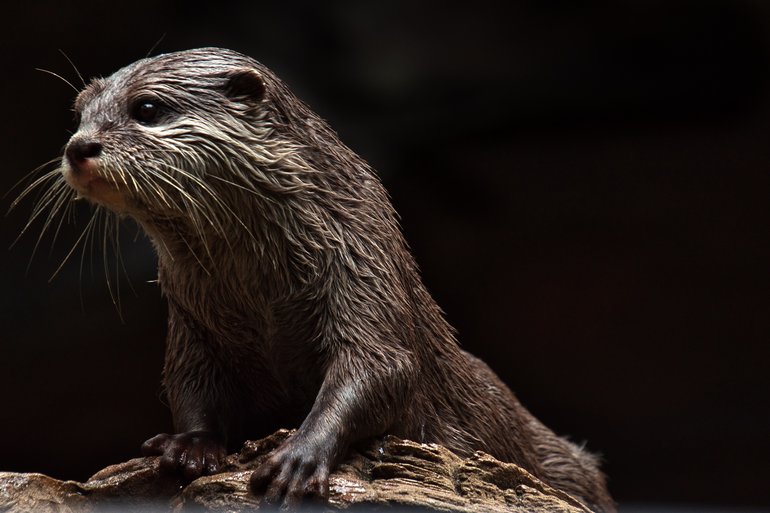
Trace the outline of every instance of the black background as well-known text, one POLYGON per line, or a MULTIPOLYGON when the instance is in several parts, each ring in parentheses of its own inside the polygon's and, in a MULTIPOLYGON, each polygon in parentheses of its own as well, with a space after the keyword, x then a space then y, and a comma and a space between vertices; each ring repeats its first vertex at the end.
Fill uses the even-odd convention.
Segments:
MULTIPOLYGON (((543 422, 604 455, 611 490, 621 504, 655 503, 745 506, 770 506, 770 350, 770 1, 524 1, 505 3, 335 2, 57 2, 28 1, 2 9, 2 160, 0 190, 5 191, 35 166, 59 155, 73 127, 69 108, 75 94, 66 84, 34 68, 51 70, 80 86, 78 76, 58 50, 63 49, 85 77, 106 75, 143 56, 165 34, 154 53, 211 45, 235 48, 266 63, 337 130, 343 140, 378 169, 392 196, 427 283, 468 349, 484 358, 543 422)), ((0 470, 45 472, 60 478, 83 479, 101 467, 136 455, 143 439, 169 428, 169 416, 159 397, 166 310, 153 279, 155 262, 148 242, 127 222, 121 251, 135 294, 121 276, 121 320, 107 290, 99 244, 86 252, 82 273, 80 248, 49 285, 48 280, 77 239, 89 216, 88 206, 80 206, 78 220, 64 226, 52 250, 49 233, 30 264, 39 222, 8 252, 33 206, 29 200, 0 222, 0 391, 0 470)), ((4 211, 18 190, 1 201, 4 211)))

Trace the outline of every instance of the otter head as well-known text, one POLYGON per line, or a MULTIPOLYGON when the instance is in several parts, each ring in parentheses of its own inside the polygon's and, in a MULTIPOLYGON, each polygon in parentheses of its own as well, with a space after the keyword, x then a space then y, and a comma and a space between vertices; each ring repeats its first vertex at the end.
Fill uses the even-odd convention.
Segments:
POLYGON ((229 50, 208 48, 167 54, 138 61, 105 78, 93 79, 78 96, 74 105, 79 127, 65 148, 62 170, 66 182, 82 197, 116 212, 131 215, 147 225, 158 219, 186 219, 212 225, 222 221, 222 196, 215 189, 218 182, 251 188, 255 174, 261 174, 274 158, 265 136, 273 131, 269 89, 281 89, 268 70, 250 58, 229 50))
POLYGON ((160 55, 131 64, 108 77, 93 80, 76 98, 74 107, 79 127, 66 146, 61 170, 67 185, 61 186, 106 209, 134 218, 172 261, 179 253, 215 254, 217 247, 253 249, 272 263, 290 253, 295 262, 310 262, 309 251, 321 252, 340 243, 340 220, 367 219, 369 223, 390 223, 392 214, 387 197, 368 164, 341 143, 329 126, 293 94, 270 70, 248 57, 230 50, 207 48, 160 55))

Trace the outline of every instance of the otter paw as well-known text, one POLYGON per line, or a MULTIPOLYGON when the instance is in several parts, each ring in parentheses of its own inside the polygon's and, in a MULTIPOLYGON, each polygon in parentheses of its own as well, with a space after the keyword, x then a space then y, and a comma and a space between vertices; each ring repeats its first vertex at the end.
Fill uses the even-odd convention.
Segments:
POLYGON ((218 472, 220 464, 226 455, 226 448, 219 438, 212 433, 201 431, 194 431, 178 434, 160 434, 146 441, 142 446, 142 453, 146 456, 161 455, 159 463, 161 471, 180 474, 186 479, 191 481, 203 475, 210 475, 218 472))
POLYGON ((329 477, 330 469, 328 463, 319 456, 319 452, 313 447, 304 446, 288 443, 274 452, 250 477, 250 488, 254 494, 261 495, 266 503, 276 505, 282 503, 282 508, 295 510, 303 500, 322 500, 328 498, 329 477))

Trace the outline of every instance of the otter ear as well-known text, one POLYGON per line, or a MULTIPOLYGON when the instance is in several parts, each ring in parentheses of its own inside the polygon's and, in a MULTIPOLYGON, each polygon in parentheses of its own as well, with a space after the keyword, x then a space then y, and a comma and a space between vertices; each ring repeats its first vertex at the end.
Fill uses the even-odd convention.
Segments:
POLYGON ((261 101, 264 98, 266 90, 265 84, 261 76, 255 70, 247 68, 233 70, 227 74, 224 89, 225 94, 230 98, 235 99, 246 99, 255 102, 261 101))

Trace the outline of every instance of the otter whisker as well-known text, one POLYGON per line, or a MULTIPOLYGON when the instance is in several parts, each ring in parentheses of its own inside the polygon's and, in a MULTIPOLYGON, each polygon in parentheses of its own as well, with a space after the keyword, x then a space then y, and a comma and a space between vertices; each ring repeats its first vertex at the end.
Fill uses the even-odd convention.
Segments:
POLYGON ((176 190, 181 194, 182 198, 190 202, 195 208, 202 207, 202 205, 198 203, 196 199, 189 194, 175 179, 162 171, 153 169, 147 171, 154 176, 167 184, 176 190))
POLYGON ((108 226, 106 222, 106 214, 102 214, 101 210, 97 224, 97 230, 102 236, 101 244, 102 258, 102 264, 106 283, 110 297, 114 305, 117 307, 117 303, 115 295, 113 291, 109 270, 109 263, 107 251, 108 226))
POLYGON ((52 252, 62 227, 65 221, 71 219, 71 210, 73 210, 73 204, 72 197, 75 195, 71 193, 70 195, 65 198, 66 204, 64 207, 64 211, 59 217, 59 221, 51 242, 49 257, 52 252))
POLYGON ((37 71, 43 72, 51 75, 59 79, 73 89, 76 93, 80 92, 72 83, 63 77, 52 71, 40 68, 33 68, 37 71))
POLYGON ((57 177, 61 174, 59 169, 55 169, 50 171, 36 179, 23 190, 11 204, 9 212, 16 208, 20 202, 24 200, 27 196, 45 182, 57 177))
POLYGON ((262 196, 257 190, 241 185, 221 177, 217 176, 213 174, 207 174, 207 177, 217 180, 235 187, 248 192, 252 194, 261 198, 262 196))
POLYGON ((176 234, 180 239, 187 247, 194 258, 207 275, 212 276, 208 269, 197 255, 197 254, 190 244, 182 234, 176 231, 176 234))
MULTIPOLYGON (((88 235, 81 248, 81 252, 79 265, 78 284, 78 288, 81 311, 85 313, 85 304, 83 292, 83 273, 86 250, 89 246, 90 242, 90 251, 89 253, 91 256, 93 251, 92 238, 88 235)), ((90 268, 93 269, 93 264, 90 268)))
POLYGON ((144 189, 145 186, 149 187, 156 198, 163 202, 168 209, 175 211, 179 211, 179 206, 173 199, 169 198, 165 191, 163 189, 148 172, 139 177, 139 182, 146 181, 142 185, 137 184, 140 191, 140 194, 146 202, 150 202, 149 192, 144 189))
MULTIPOLYGON (((172 169, 192 181, 198 186, 197 190, 201 190, 208 194, 209 196, 216 204, 232 213, 232 211, 217 195, 211 188, 210 186, 197 177, 179 167, 174 166, 172 169)), ((219 232, 230 248, 232 249, 232 245, 225 229, 219 220, 216 224, 212 222, 212 227, 219 232)), ((245 223, 236 215, 233 213, 234 217, 245 227, 245 223)), ((254 238, 249 229, 246 228, 247 232, 254 238)), ((213 217, 219 219, 214 213, 213 217)), ((206 205, 205 200, 202 204, 206 205)))
MULTIPOLYGON (((52 221, 60 211, 63 203, 65 203, 69 191, 62 189, 56 194, 51 196, 50 204, 52 204, 47 217, 34 245, 27 264, 26 271, 28 274, 44 234, 48 229, 52 221)), ((13 243, 15 245, 26 230, 26 226, 13 243)), ((42 209, 38 212, 41 213, 46 209, 42 209)))
MULTIPOLYGON (((164 189, 153 177, 154 175, 167 183, 172 179, 168 174, 162 171, 162 167, 167 166, 167 162, 159 161, 149 161, 150 164, 156 164, 153 169, 146 168, 144 172, 136 177, 132 174, 129 174, 132 179, 147 182, 141 185, 135 181, 137 191, 140 191, 139 194, 143 194, 146 201, 150 200, 143 188, 147 186, 151 189, 156 198, 163 202, 165 206, 174 211, 179 212, 180 206, 171 198, 164 189)), ((153 149, 145 151, 149 152, 160 152, 167 154, 167 150, 153 149)), ((177 187, 171 186, 176 190, 182 185, 176 182, 177 187)))
POLYGON ((174 257, 174 254, 169 247, 164 238, 160 237, 162 238, 159 238, 160 244, 163 246, 165 253, 173 264, 177 261, 174 257))
POLYGON ((48 209, 51 204, 55 202, 61 192, 67 189, 58 182, 53 184, 47 189, 43 191, 38 191, 38 196, 36 199, 35 204, 27 221, 21 231, 20 235, 24 234, 31 224, 43 213, 48 209))
POLYGON ((105 278, 111 299, 116 309, 121 322, 125 322, 122 313, 120 290, 119 268, 116 262, 115 275, 115 284, 113 288, 110 271, 108 249, 108 239, 117 237, 112 224, 108 222, 108 215, 106 212, 100 219, 101 230, 103 234, 102 241, 103 263, 105 278))
MULTIPOLYGON (((79 268, 79 292, 81 308, 85 312, 85 306, 83 294, 83 272, 87 247, 90 260, 91 279, 93 280, 94 262, 93 263, 94 247, 94 241, 93 230, 89 230, 87 234, 84 242, 81 248, 81 254, 79 268)), ((98 205, 92 215, 101 215, 97 210, 102 210, 98 205)))
POLYGON ((128 186, 121 166, 106 166, 106 174, 108 175, 109 179, 116 187, 123 183, 127 188, 128 186))
MULTIPOLYGON (((58 162, 60 163, 62 159, 61 157, 57 157, 46 162, 38 166, 18 180, 10 189, 6 191, 0 199, 4 199, 15 189, 28 179, 41 171, 46 167, 54 163, 58 162)), ((9 213, 18 203, 19 198, 17 198, 9 209, 9 213)), ((61 171, 58 168, 49 172, 51 174, 57 174, 61 171)))
POLYGON ((73 192, 67 188, 58 195, 56 200, 51 207, 49 213, 37 238, 37 240, 33 248, 30 260, 30 264, 44 236, 52 224, 57 215, 62 219, 64 219, 64 213, 60 211, 64 208, 65 210, 70 203, 69 199, 73 192))
MULTIPOLYGON (((72 194, 67 190, 66 186, 61 186, 59 182, 45 192, 34 208, 30 217, 16 238, 15 238, 10 247, 13 248, 36 220, 52 205, 55 205, 60 197, 65 195, 72 194)), ((50 212, 48 216, 52 215, 50 212)))
POLYGON ((183 169, 174 167, 173 169, 192 180, 201 187, 201 189, 208 193, 215 202, 221 207, 226 210, 227 213, 233 216, 246 231, 256 244, 257 240, 251 230, 240 217, 212 191, 212 189, 199 178, 183 170, 183 169))
POLYGON ((49 284, 55 278, 64 266, 85 236, 90 229, 94 226, 94 222, 96 217, 96 213, 94 213, 85 228, 63 260, 56 270, 49 279, 49 284))
POLYGON ((64 182, 57 180, 47 188, 41 188, 37 193, 32 211, 30 216, 29 221, 33 221, 35 217, 46 210, 49 206, 50 202, 56 198, 61 191, 66 191, 69 189, 64 182))
MULTIPOLYGON (((116 254, 116 266, 119 264, 127 281, 128 285, 135 297, 139 297, 133 285, 125 265, 124 259, 122 257, 122 253, 120 245, 120 229, 121 221, 119 217, 112 215, 115 225, 115 229, 114 250, 116 254)), ((117 266, 116 268, 116 279, 119 284, 119 276, 117 272, 117 266)))
POLYGON ((127 176, 129 177, 133 185, 134 189, 137 193, 141 193, 140 192, 139 184, 133 174, 125 170, 122 166, 117 166, 121 174, 124 178, 124 183, 127 188, 130 188, 125 178, 127 176))
POLYGON ((101 219, 102 218, 110 215, 110 211, 100 206, 94 206, 93 215, 97 216, 97 220, 94 224, 94 228, 87 235, 83 245, 83 251, 85 251, 85 246, 88 245, 89 259, 90 278, 93 282, 96 278, 96 271, 97 267, 95 264, 96 255, 98 255, 98 238, 99 232, 98 225, 101 219))
MULTIPOLYGON (((209 261, 213 261, 214 259, 204 225, 204 221, 208 218, 203 209, 197 202, 193 203, 188 202, 184 197, 182 200, 192 215, 193 227, 200 242, 205 252, 208 257, 209 261)), ((210 225, 214 226, 213 221, 207 221, 210 225)))
POLYGON ((64 57, 72 67, 75 72, 80 80, 82 84, 82 86, 86 87, 86 83, 82 75, 77 68, 74 63, 70 58, 63 50, 64 49, 58 49, 58 50, 64 57))
POLYGON ((178 191, 181 195, 181 199, 189 208, 194 227, 198 233, 205 250, 211 259, 211 252, 200 220, 198 216, 201 215, 207 220, 212 227, 217 227, 211 218, 205 211, 204 206, 193 197, 172 177, 158 170, 148 171, 153 175, 178 191))
POLYGON ((165 38, 167 34, 164 32, 158 40, 154 43, 145 56, 145 58, 148 58, 152 53, 160 44, 165 38))

